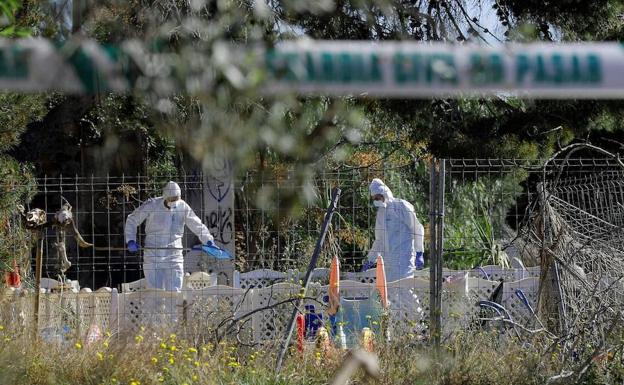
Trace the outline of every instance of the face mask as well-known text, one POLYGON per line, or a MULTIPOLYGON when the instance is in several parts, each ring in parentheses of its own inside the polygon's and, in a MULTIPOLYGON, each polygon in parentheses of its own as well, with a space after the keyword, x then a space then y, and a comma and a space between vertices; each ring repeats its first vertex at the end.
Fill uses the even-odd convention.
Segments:
POLYGON ((380 208, 384 208, 386 207, 386 203, 378 200, 374 200, 376 201, 373 201, 373 205, 376 207, 380 208))

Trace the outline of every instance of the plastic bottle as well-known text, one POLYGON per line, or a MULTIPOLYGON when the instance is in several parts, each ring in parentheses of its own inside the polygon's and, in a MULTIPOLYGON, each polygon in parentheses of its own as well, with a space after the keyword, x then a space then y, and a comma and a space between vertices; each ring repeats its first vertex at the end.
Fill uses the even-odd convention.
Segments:
POLYGON ((372 352, 374 347, 373 344, 373 339, 374 337, 372 332, 370 328, 366 327, 365 326, 362 330, 362 342, 363 348, 367 351, 372 352))
POLYGON ((327 330, 324 326, 322 326, 318 329, 317 340, 317 347, 321 352, 325 354, 329 352, 331 348, 331 340, 329 336, 329 334, 327 330))
POLYGON ((347 349, 346 336, 343 329, 343 326, 339 324, 337 330, 335 340, 336 338, 336 344, 340 349, 345 350, 347 349))

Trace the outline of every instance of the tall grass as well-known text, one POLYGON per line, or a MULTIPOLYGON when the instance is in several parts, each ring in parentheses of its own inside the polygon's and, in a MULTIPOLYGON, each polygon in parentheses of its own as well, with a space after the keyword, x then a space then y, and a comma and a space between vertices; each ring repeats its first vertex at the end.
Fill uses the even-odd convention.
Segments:
MULTIPOLYGON (((108 384, 112 385, 127 384, 327 384, 340 365, 343 352, 324 353, 310 345, 303 354, 292 351, 278 377, 273 371, 277 349, 273 346, 243 346, 232 341, 225 341, 215 345, 208 343, 197 346, 174 334, 156 333, 143 330, 127 338, 108 336, 90 344, 77 340, 60 343, 34 341, 26 336, 12 336, 3 329, 0 333, 0 384, 108 384)), ((382 367, 379 380, 370 380, 361 372, 352 380, 352 384, 372 383, 389 384, 434 384, 447 385, 470 384, 543 384, 563 370, 561 354, 536 339, 529 342, 522 342, 503 338, 496 332, 462 332, 455 335, 436 351, 409 337, 389 343, 380 343, 375 347, 382 367)), ((621 383, 624 373, 620 358, 612 356, 606 364, 594 365, 584 383, 621 383)))

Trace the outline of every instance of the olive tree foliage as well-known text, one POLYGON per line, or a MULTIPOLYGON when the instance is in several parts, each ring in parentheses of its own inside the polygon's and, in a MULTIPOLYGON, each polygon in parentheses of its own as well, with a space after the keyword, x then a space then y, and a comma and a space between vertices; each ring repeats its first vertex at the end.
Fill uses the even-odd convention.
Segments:
MULTIPOLYGON (((264 167, 267 161, 290 163, 300 171, 296 173, 303 183, 313 172, 312 167, 325 166, 324 160, 345 160, 362 147, 352 147, 359 140, 382 143, 395 139, 436 156, 522 157, 546 156, 558 146, 585 135, 604 122, 618 122, 608 117, 621 113, 619 104, 562 102, 535 102, 506 98, 455 100, 372 100, 365 98, 304 98, 293 95, 268 95, 260 92, 266 75, 257 58, 247 53, 255 46, 269 46, 280 41, 299 38, 379 40, 392 39, 489 44, 497 42, 576 37, 589 32, 600 38, 617 34, 618 2, 603 0, 591 5, 566 1, 548 3, 483 0, 325 0, 313 2, 265 0, 140 0, 118 1, 85 2, 83 22, 74 35, 92 37, 103 43, 131 43, 143 75, 137 80, 132 104, 147 114, 148 129, 142 142, 159 135, 175 142, 175 146, 208 166, 212 157, 231 159, 238 170, 264 167), (585 21, 596 19, 604 20, 608 33, 585 21)), ((94 119, 91 128, 102 130, 102 125, 121 112, 102 109, 101 119, 94 119)), ((159 146, 149 157, 171 159, 170 146, 159 146)), ((376 149, 382 153, 387 150, 380 144, 376 149)))
MULTIPOLYGON (((239 173, 252 169, 274 173, 277 164, 292 168, 292 191, 281 191, 282 205, 293 207, 279 212, 286 215, 319 196, 314 184, 315 170, 345 164, 356 167, 393 165, 425 156, 540 157, 577 138, 615 140, 621 127, 621 103, 532 101, 512 98, 441 100, 372 100, 365 98, 303 97, 291 94, 269 95, 261 91, 267 75, 249 47, 270 46, 282 40, 303 38, 383 40, 392 39, 488 44, 498 42, 587 38, 604 39, 621 37, 621 4, 617 1, 601 0, 594 2, 525 2, 506 0, 325 0, 309 2, 294 0, 109 0, 84 2, 80 25, 73 25, 74 35, 59 37, 52 21, 43 22, 48 15, 30 1, 11 11, 17 25, 30 27, 34 34, 59 39, 93 38, 102 43, 128 44, 141 73, 130 95, 100 95, 90 98, 65 97, 60 103, 85 106, 66 110, 80 112, 67 118, 75 121, 68 133, 62 133, 81 146, 105 147, 104 155, 135 159, 138 152, 144 160, 125 162, 134 168, 119 170, 128 173, 173 173, 181 164, 175 155, 185 153, 207 168, 216 160, 229 159, 239 173)), ((255 203, 266 208, 274 204, 274 192, 266 189, 256 193, 255 203)), ((28 152, 29 145, 38 141, 38 133, 20 145, 20 155, 28 152)), ((57 116, 49 114, 43 117, 42 134, 57 116)), ((38 159, 23 157, 37 164, 38 159)))
MULTIPOLYGON (((545 5, 535 2, 525 5, 513 1, 407 0, 243 1, 148 1, 134 0, 125 2, 105 1, 90 5, 79 33, 106 43, 124 43, 133 48, 135 59, 142 73, 131 96, 148 116, 145 122, 156 130, 152 135, 161 135, 172 140, 177 148, 208 168, 216 159, 229 159, 240 173, 250 169, 273 173, 281 164, 293 170, 290 191, 280 191, 280 206, 291 209, 278 211, 285 216, 299 212, 302 204, 320 196, 313 177, 318 169, 342 165, 383 167, 433 155, 449 157, 542 157, 573 140, 609 138, 620 130, 620 103, 522 100, 511 97, 485 99, 429 100, 375 100, 359 97, 303 97, 291 94, 269 95, 261 91, 267 75, 250 49, 256 46, 269 47, 283 40, 304 38, 333 39, 438 41, 459 44, 490 44, 509 41, 572 39, 587 33, 603 38, 616 32, 617 6, 614 1, 599 1, 608 8, 579 4, 570 8, 563 2, 545 5), (613 27, 607 32, 590 30, 591 24, 581 20, 604 19, 613 27), (555 6, 559 12, 552 12, 547 6, 555 6)), ((254 205, 269 209, 276 204, 275 192, 269 187, 253 192, 254 205)), ((96 127, 118 115, 104 113, 96 127)))
MULTIPOLYGON (((173 139, 177 147, 208 168, 215 159, 226 159, 232 162, 237 170, 257 169, 275 161, 287 163, 294 167, 295 185, 305 187, 291 191, 294 196, 312 200, 315 195, 311 179, 314 168, 322 164, 323 158, 336 143, 347 146, 361 138, 358 132, 365 124, 364 114, 351 100, 339 98, 301 98, 294 95, 266 95, 260 91, 266 75, 256 59, 244 48, 268 45, 285 38, 284 28, 267 3, 236 1, 131 1, 127 2, 102 2, 90 8, 80 32, 104 42, 125 42, 132 50, 134 59, 142 71, 132 96, 148 107, 149 119, 162 135, 173 139)), ((321 3, 303 7, 308 12, 326 11, 321 3)), ((302 7, 294 2, 292 6, 302 7)))
MULTIPOLYGON (((0 97, 0 272, 12 269, 14 261, 21 265, 27 263, 31 241, 29 233, 20 226, 20 205, 26 206, 36 191, 36 184, 32 165, 20 162, 11 156, 10 152, 19 144, 21 136, 31 122, 41 120, 54 102, 54 97, 46 94, 21 94, 10 92, 1 92, 0 97)), ((0 38, 26 37, 31 35, 35 32, 34 24, 43 17, 37 8, 24 8, 20 1, 9 0, 0 2, 0 38)))

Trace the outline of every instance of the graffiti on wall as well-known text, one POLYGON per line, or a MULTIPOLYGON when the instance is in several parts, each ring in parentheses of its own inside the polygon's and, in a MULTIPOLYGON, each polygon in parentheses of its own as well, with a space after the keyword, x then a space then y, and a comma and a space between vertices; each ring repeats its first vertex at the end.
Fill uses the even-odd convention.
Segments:
POLYGON ((218 245, 227 249, 230 253, 234 254, 234 201, 233 168, 231 162, 222 157, 215 157, 206 170, 204 184, 204 204, 205 222, 218 245))

